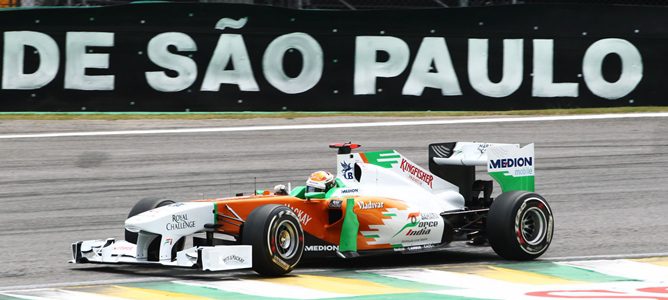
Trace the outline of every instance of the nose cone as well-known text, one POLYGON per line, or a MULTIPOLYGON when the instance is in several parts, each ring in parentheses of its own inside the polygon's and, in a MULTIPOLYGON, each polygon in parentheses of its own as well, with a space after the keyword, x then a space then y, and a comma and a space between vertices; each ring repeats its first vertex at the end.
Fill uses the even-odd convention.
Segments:
POLYGON ((129 218, 125 221, 125 228, 131 232, 137 232, 142 231, 157 234, 167 234, 171 236, 180 235, 185 235, 193 233, 203 229, 204 224, 214 222, 214 203, 208 202, 189 202, 185 203, 177 203, 153 209, 129 218))
POLYGON ((131 232, 138 232, 141 230, 143 222, 142 222, 141 218, 137 218, 137 216, 134 216, 125 220, 125 229, 131 232))

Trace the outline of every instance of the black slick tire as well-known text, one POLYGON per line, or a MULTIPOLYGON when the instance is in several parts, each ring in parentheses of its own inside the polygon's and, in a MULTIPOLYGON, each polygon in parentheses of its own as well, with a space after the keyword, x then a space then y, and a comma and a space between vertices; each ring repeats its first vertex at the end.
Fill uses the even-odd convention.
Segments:
MULTIPOLYGON (((159 207, 164 206, 175 203, 175 201, 158 197, 148 197, 140 200, 136 203, 130 211, 127 218, 129 218, 149 210, 159 207)), ((125 241, 135 244, 137 243, 138 233, 125 230, 125 241)))
POLYGON ((554 219, 550 208, 546 200, 541 196, 535 193, 523 191, 512 191, 501 194, 493 201, 487 219, 486 230, 488 239, 495 252, 503 258, 511 260, 532 260, 542 255, 548 248, 551 242, 554 228, 554 219))
POLYGON ((252 245, 252 251, 253 269, 262 276, 278 276, 286 274, 293 270, 300 260, 304 249, 304 233, 298 218, 292 210, 285 206, 273 204, 256 207, 248 216, 243 226, 241 239, 243 245, 252 245))

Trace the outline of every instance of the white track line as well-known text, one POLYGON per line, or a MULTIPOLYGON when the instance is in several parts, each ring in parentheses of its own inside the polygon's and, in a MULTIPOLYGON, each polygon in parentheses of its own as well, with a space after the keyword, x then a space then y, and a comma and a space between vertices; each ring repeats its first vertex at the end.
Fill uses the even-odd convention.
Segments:
POLYGON ((623 254, 601 255, 577 256, 550 257, 544 257, 539 260, 552 261, 566 261, 589 260, 612 259, 632 259, 637 258, 660 257, 668 257, 668 252, 658 252, 656 253, 651 253, 629 254, 623 254))
POLYGON ((617 119, 634 118, 645 118, 668 117, 668 112, 664 113, 637 113, 615 114, 579 115, 559 116, 521 117, 486 118, 464 119, 434 120, 402 121, 386 122, 350 123, 322 124, 279 125, 269 126, 250 126, 228 127, 192 128, 166 129, 140 130, 106 131, 59 132, 51 133, 23 134, 12 134, 0 135, 0 139, 44 138, 63 137, 101 136, 122 135, 144 135, 151 134, 184 133, 227 132, 256 131, 290 130, 309 129, 348 128, 375 127, 408 126, 438 125, 461 124, 505 123, 514 122, 536 122, 582 120, 617 119))
POLYGON ((558 262, 557 264, 585 269, 604 274, 626 278, 628 278, 650 282, 668 282, 668 268, 645 263, 626 260, 589 260, 587 261, 570 261, 558 262))

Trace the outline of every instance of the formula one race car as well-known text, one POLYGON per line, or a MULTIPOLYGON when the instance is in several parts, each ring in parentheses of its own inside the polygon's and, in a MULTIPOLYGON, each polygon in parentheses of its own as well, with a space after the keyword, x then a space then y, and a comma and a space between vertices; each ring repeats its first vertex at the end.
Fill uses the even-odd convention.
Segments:
POLYGON ((112 239, 80 241, 72 244, 73 263, 117 263, 150 264, 178 267, 188 267, 211 271, 250 268, 263 275, 275 276, 288 273, 305 257, 337 256, 343 259, 389 252, 413 253, 437 250, 446 247, 453 241, 466 241, 472 245, 489 245, 503 258, 514 260, 529 260, 539 257, 548 249, 553 233, 553 215, 546 200, 534 192, 534 145, 456 142, 429 145, 429 172, 393 150, 351 153, 360 145, 347 143, 329 145, 338 150, 336 179, 329 191, 314 191, 300 185, 281 194, 262 190, 250 196, 180 202, 159 198, 143 198, 131 210, 125 224, 125 241, 112 239), (475 166, 486 166, 488 174, 498 183, 503 192, 497 198, 492 198, 493 181, 475 179, 475 166))

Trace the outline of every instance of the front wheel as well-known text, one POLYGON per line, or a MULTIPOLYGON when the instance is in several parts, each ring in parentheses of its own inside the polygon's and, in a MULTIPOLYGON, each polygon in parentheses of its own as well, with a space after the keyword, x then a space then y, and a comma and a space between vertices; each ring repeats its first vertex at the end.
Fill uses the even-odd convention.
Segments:
POLYGON ((510 191, 502 194, 493 201, 487 219, 486 229, 489 242, 496 253, 505 259, 520 260, 530 260, 541 256, 548 248, 552 240, 554 219, 550 208, 546 200, 541 196, 535 193, 523 191, 510 191))
POLYGON ((304 233, 297 217, 291 209, 285 206, 272 204, 258 207, 251 212, 243 226, 241 239, 243 244, 252 246, 252 251, 253 269, 258 273, 265 276, 278 276, 291 272, 301 259, 304 247, 304 233))

